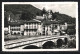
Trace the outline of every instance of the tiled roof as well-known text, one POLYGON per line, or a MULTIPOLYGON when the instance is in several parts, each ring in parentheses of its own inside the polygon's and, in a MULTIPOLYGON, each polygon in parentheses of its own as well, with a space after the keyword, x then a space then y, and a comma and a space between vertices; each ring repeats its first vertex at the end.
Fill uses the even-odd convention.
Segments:
POLYGON ((44 17, 42 16, 36 16, 36 19, 44 19, 44 17))
POLYGON ((23 20, 14 20, 7 23, 10 25, 23 25, 25 21, 23 20))
POLYGON ((10 22, 7 24, 12 25, 23 25, 25 23, 19 22, 10 22))
POLYGON ((64 22, 59 20, 51 20, 53 21, 46 19, 48 20, 44 19, 33 19, 28 21, 26 20, 17 20, 11 21, 10 20, 9 25, 22 25, 26 23, 37 23, 35 22, 39 23, 40 22, 44 24, 42 25, 46 25, 55 24, 64 24, 64 22))
POLYGON ((34 19, 32 20, 26 22, 42 22, 39 20, 34 19))
POLYGON ((23 20, 17 20, 8 22, 9 25, 22 25, 26 23, 30 23, 41 22, 41 21, 34 19, 29 21, 23 20))
POLYGON ((43 25, 47 25, 54 24, 62 24, 64 22, 58 21, 51 20, 53 21, 49 20, 45 20, 44 22, 43 20, 43 25))

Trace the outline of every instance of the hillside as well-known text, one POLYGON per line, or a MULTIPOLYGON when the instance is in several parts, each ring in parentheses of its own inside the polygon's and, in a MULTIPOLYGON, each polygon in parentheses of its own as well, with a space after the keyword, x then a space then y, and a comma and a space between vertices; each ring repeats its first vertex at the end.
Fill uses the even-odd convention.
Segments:
MULTIPOLYGON (((42 10, 39 9, 29 4, 25 5, 19 5, 21 4, 17 5, 19 4, 13 5, 8 5, 8 4, 4 6, 4 9, 5 13, 4 14, 5 20, 4 24, 5 22, 5 26, 7 26, 7 19, 10 14, 11 20, 19 20, 17 19, 26 20, 24 19, 28 20, 32 19, 37 15, 42 15, 42 10)), ((57 20, 61 20, 68 23, 75 23, 75 18, 72 18, 72 17, 65 14, 62 14, 58 12, 54 12, 56 13, 53 13, 53 18, 56 18, 57 20)))
POLYGON ((25 5, 19 5, 21 4, 17 5, 19 4, 13 5, 7 5, 9 4, 5 5, 4 10, 6 11, 10 11, 14 14, 22 13, 22 11, 28 12, 26 11, 28 11, 32 13, 32 14, 36 14, 37 12, 41 12, 41 10, 36 8, 36 7, 33 6, 29 4, 25 5))
POLYGON ((76 20, 75 22, 76 18, 72 18, 72 17, 65 14, 62 14, 58 12, 57 12, 53 13, 53 14, 57 20, 60 20, 71 24, 75 24, 76 22, 76 20))
POLYGON ((10 13, 12 19, 18 19, 16 18, 20 19, 19 18, 23 12, 32 13, 30 14, 36 15, 37 12, 41 13, 41 10, 36 8, 36 7, 33 6, 29 4, 25 5, 19 5, 21 4, 17 5, 19 4, 13 5, 8 5, 8 4, 4 6, 5 13, 6 15, 5 14, 5 18, 7 15, 7 18, 10 13), (6 14, 6 13, 7 13, 8 14, 6 14), (16 17, 15 18, 15 16, 16 16, 16 17))

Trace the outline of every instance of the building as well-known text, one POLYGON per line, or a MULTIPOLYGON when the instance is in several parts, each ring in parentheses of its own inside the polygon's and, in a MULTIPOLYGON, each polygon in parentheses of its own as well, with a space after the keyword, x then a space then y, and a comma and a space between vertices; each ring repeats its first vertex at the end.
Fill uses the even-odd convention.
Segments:
POLYGON ((8 29, 9 27, 9 33, 12 35, 18 35, 21 34, 19 35, 23 34, 24 29, 24 25, 23 21, 11 21, 7 24, 9 24, 8 29), (22 28, 23 28, 23 29, 22 30, 22 28))
POLYGON ((32 36, 41 34, 41 30, 42 26, 41 25, 41 21, 34 19, 33 20, 27 21, 21 21, 23 20, 15 21, 10 21, 9 24, 9 28, 8 26, 9 30, 9 33, 12 35, 27 35, 29 36, 32 35, 30 36, 34 35, 32 36))
POLYGON ((24 27, 24 35, 29 35, 33 36, 36 35, 40 35, 41 33, 41 27, 42 29, 41 21, 35 19, 25 22, 24 27))
POLYGON ((45 21, 47 22, 43 22, 44 26, 43 27, 43 35, 60 35, 60 31, 65 31, 67 28, 67 24, 60 21, 50 20, 45 21))
POLYGON ((43 16, 38 16, 34 19, 28 21, 24 20, 13 20, 15 21, 10 20, 10 14, 9 17, 8 21, 9 25, 8 27, 9 31, 9 34, 14 35, 21 35, 30 36, 34 36, 39 35, 37 36, 42 35, 60 35, 60 31, 63 31, 67 29, 67 23, 63 23, 62 21, 58 20, 54 20, 50 19, 52 18, 52 12, 51 14, 49 10, 48 14, 43 14, 43 16), (41 19, 40 20, 40 18, 41 18, 41 19))
POLYGON ((5 27, 4 29, 4 33, 6 36, 9 32, 8 31, 8 27, 5 27))

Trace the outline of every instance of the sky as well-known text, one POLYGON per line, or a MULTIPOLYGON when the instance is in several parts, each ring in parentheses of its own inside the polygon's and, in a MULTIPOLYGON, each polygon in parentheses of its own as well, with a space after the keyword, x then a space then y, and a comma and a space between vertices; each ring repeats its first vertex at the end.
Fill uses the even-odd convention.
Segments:
POLYGON ((32 5, 42 10, 43 8, 44 6, 46 10, 52 10, 54 12, 58 12, 64 14, 66 14, 72 17, 76 17, 76 12, 77 8, 76 3, 72 2, 74 3, 59 3, 61 4, 55 3, 45 3, 33 4, 32 5))
POLYGON ((8 2, 10 3, 6 2, 4 3, 7 4, 30 4, 34 6, 39 9, 41 9, 41 10, 45 7, 46 10, 52 10, 54 12, 58 12, 62 14, 66 14, 72 17, 76 17, 74 18, 78 17, 78 2, 8 2))

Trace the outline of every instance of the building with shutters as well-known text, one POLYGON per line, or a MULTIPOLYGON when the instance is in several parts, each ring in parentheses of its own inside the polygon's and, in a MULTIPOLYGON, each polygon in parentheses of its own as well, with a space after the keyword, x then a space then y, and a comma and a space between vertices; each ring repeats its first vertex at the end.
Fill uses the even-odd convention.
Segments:
POLYGON ((39 35, 37 36, 42 35, 60 35, 60 31, 61 31, 65 32, 63 31, 67 29, 67 25, 66 21, 65 23, 59 20, 54 20, 56 19, 52 20, 51 17, 52 19, 52 12, 51 14, 49 10, 48 14, 43 14, 43 16, 37 16, 36 18, 28 21, 24 20, 17 20, 11 21, 10 18, 10 14, 9 16, 8 23, 9 23, 8 27, 9 31, 9 34, 14 35, 21 35, 32 36, 39 35), (41 19, 39 18, 41 17, 41 19), (44 15, 45 15, 45 16, 44 17, 44 15))

